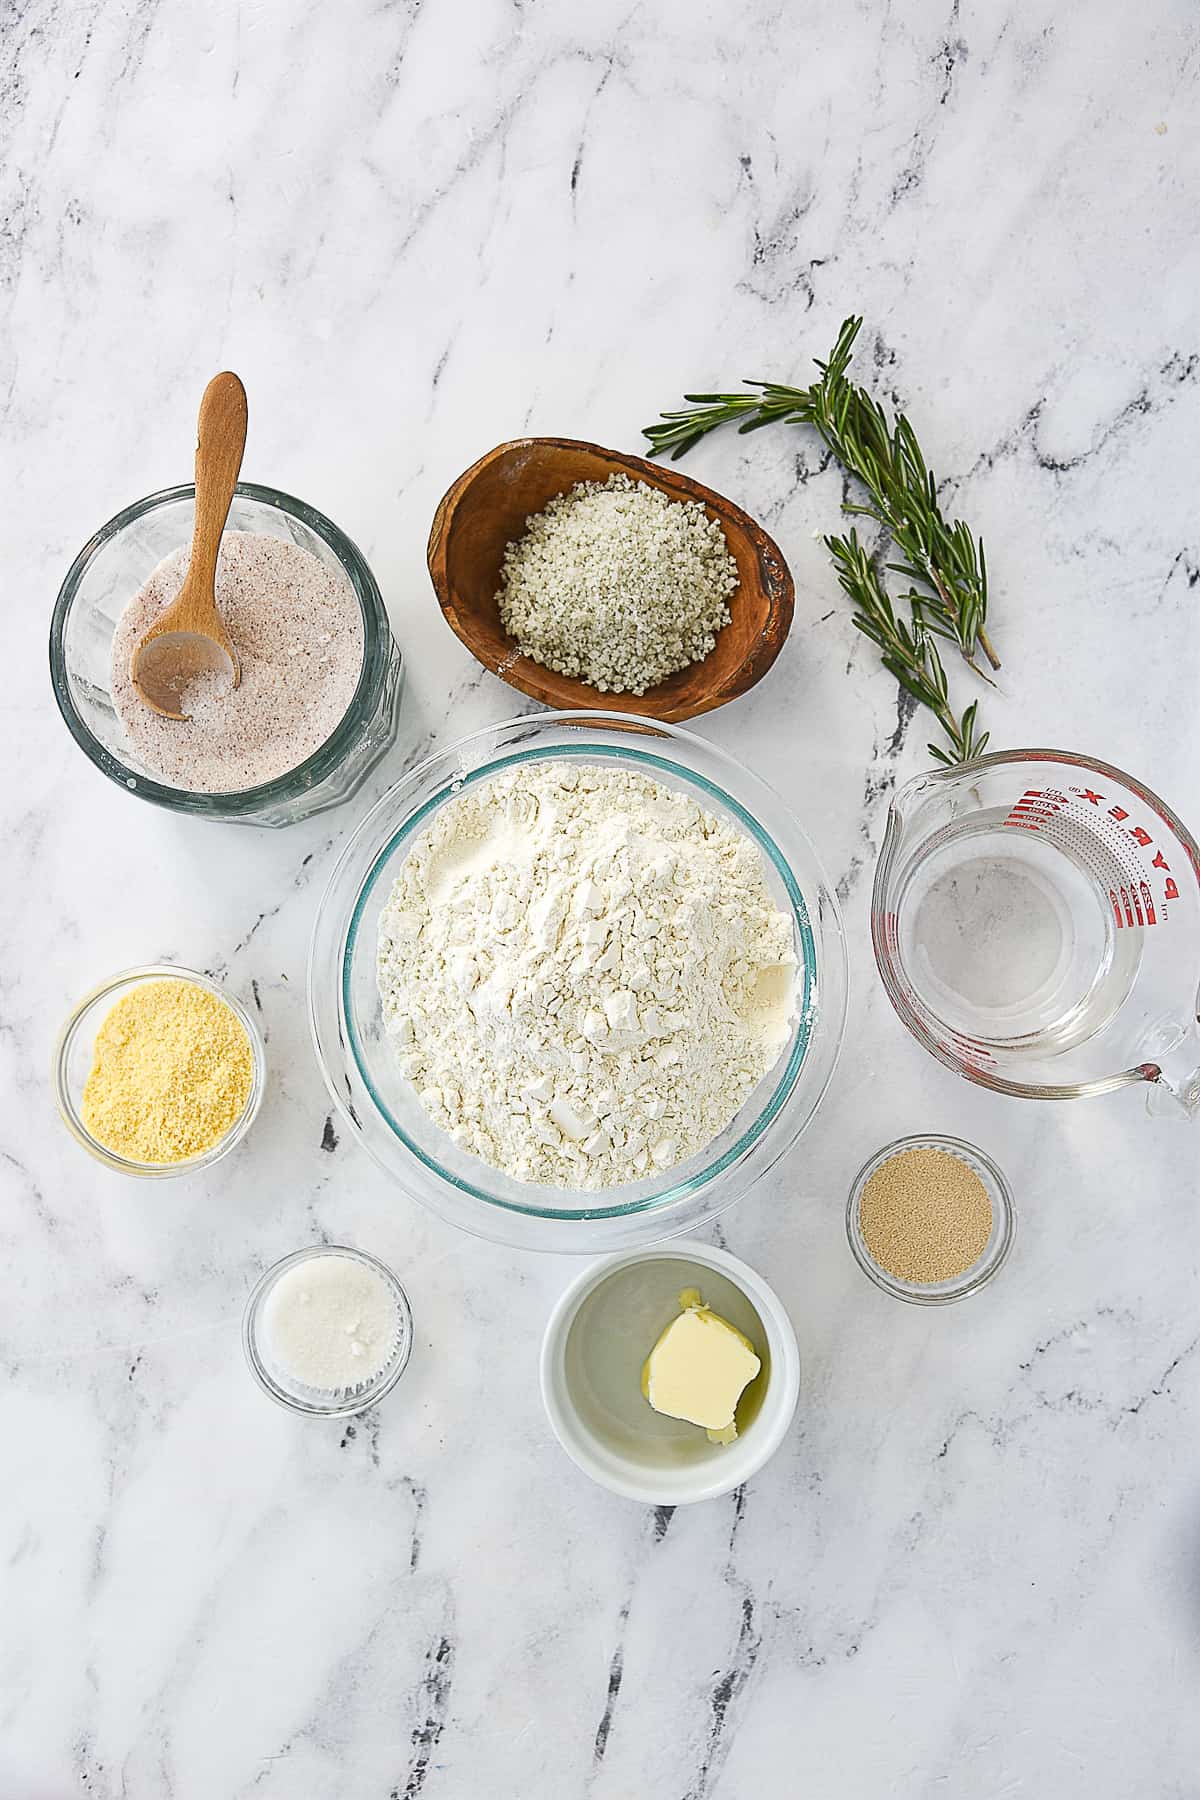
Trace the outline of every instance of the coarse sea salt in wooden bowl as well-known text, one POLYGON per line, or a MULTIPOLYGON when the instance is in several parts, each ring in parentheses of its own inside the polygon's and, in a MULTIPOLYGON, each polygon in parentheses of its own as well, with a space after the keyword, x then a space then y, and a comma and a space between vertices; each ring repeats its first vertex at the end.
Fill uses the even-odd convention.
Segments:
POLYGON ((524 694, 557 708, 620 711, 677 723, 725 704, 752 688, 772 665, 786 637, 794 611, 794 583, 779 548, 761 527, 734 503, 675 470, 584 441, 541 437, 516 440, 497 446, 460 475, 437 506, 429 538, 428 563, 435 591, 449 625, 484 666, 524 694), (506 547, 524 534, 528 519, 579 481, 604 482, 617 472, 650 485, 673 499, 701 502, 709 518, 719 524, 738 569, 738 584, 729 600, 730 622, 719 631, 715 648, 702 662, 694 663, 640 694, 603 693, 580 679, 555 673, 522 654, 501 623, 497 599, 506 547))

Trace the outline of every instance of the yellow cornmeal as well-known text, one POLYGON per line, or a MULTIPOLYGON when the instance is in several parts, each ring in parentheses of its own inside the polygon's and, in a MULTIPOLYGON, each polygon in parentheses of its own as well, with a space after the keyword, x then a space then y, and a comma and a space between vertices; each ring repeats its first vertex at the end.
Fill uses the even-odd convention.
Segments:
POLYGON ((253 1052, 244 1026, 226 1002, 182 978, 145 981, 128 990, 113 1006, 96 1035, 92 1069, 84 1088, 81 1115, 88 1132, 107 1148, 132 1162, 163 1164, 183 1161, 210 1150, 240 1118, 249 1096, 253 1077, 253 1052))

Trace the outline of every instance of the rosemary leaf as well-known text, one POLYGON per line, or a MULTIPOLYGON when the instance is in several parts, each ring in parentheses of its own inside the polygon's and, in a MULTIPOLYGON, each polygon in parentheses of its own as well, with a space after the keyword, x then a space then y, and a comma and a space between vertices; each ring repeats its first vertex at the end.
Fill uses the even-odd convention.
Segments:
POLYGON ((995 685, 976 659, 978 650, 993 670, 1001 665, 986 631, 988 588, 984 546, 963 520, 947 521, 939 506, 936 477, 928 466, 911 422, 900 412, 891 421, 881 405, 846 377, 863 319, 853 315, 844 321, 829 357, 816 362, 820 377, 807 389, 759 380, 745 383, 743 392, 686 395, 687 408, 665 413, 644 431, 654 456, 668 453, 676 460, 712 431, 731 423, 743 434, 780 421, 812 426, 839 463, 866 488, 867 500, 845 502, 844 512, 873 519, 887 535, 898 557, 884 566, 914 584, 901 598, 909 607, 911 624, 898 620, 879 573, 852 527, 847 537, 825 538, 841 585, 855 609, 854 624, 880 648, 882 662, 910 694, 935 715, 952 748, 929 746, 936 760, 952 765, 981 755, 989 734, 976 732, 977 702, 972 701, 959 719, 950 707, 948 681, 934 641, 953 642, 973 673, 995 685))

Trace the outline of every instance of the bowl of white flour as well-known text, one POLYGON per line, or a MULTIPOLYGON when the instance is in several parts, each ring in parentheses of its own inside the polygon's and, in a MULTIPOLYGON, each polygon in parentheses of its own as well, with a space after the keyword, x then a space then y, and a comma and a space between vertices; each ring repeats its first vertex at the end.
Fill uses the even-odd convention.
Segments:
POLYGON ((846 976, 842 927, 833 893, 802 830, 770 787, 711 745, 671 726, 616 714, 560 713, 516 720, 478 733, 420 766, 380 800, 343 852, 316 920, 308 978, 312 1032, 328 1086, 349 1125, 409 1193, 452 1222, 487 1238, 550 1251, 614 1249, 692 1229, 736 1200, 797 1139, 828 1086, 845 1022, 846 976))

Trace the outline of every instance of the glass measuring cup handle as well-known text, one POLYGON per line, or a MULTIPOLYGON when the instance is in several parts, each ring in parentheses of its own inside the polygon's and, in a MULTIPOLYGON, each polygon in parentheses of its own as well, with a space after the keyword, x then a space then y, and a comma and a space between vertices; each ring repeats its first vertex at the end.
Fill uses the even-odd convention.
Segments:
POLYGON ((1189 1029, 1169 1028, 1165 1045, 1154 1059, 1143 1063, 1140 1068, 1148 1083, 1147 1110, 1153 1117, 1200 1119, 1200 1028, 1194 1023, 1189 1029))

